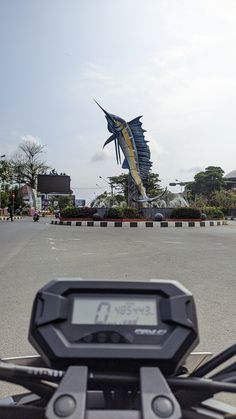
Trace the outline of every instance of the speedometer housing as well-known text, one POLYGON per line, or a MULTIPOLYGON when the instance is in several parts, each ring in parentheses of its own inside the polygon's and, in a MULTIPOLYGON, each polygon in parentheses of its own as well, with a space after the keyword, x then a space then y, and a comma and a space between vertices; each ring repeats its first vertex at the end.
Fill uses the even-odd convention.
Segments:
POLYGON ((70 365, 87 365, 90 369, 100 371, 134 371, 140 366, 157 366, 166 374, 174 373, 198 342, 198 332, 196 312, 193 297, 189 291, 176 281, 156 280, 143 281, 85 280, 78 278, 63 278, 52 281, 40 290, 35 297, 32 312, 29 333, 29 340, 50 367, 65 368, 70 365))

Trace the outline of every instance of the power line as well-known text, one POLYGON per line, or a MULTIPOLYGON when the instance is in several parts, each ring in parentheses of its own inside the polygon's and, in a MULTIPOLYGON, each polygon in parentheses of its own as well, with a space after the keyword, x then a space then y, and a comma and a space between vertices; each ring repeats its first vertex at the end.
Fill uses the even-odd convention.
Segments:
POLYGON ((104 189, 104 187, 77 187, 71 186, 72 189, 82 189, 87 190, 92 189, 90 190, 99 189, 104 189))

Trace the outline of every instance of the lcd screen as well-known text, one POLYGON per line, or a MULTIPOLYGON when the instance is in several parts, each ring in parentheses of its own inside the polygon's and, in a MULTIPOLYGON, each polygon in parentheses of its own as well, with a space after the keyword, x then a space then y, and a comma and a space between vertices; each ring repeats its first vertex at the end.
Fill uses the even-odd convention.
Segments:
POLYGON ((106 298, 102 297, 75 297, 73 303, 72 324, 90 324, 97 325, 95 324, 112 325, 124 325, 157 326, 158 324, 156 299, 151 297, 147 298, 131 297, 118 297, 110 296, 106 298))

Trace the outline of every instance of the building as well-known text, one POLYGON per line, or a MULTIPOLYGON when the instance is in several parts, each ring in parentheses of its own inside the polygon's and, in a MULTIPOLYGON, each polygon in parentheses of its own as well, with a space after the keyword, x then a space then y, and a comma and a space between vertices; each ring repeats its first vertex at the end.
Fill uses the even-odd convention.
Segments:
POLYGON ((230 190, 231 189, 236 190, 236 169, 230 172, 226 175, 225 174, 224 179, 226 183, 230 190))

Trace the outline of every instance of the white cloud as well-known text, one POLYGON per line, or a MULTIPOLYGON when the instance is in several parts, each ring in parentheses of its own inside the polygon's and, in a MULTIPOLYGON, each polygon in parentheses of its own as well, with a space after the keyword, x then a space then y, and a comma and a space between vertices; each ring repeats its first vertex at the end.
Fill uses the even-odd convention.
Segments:
POLYGON ((112 156, 110 151, 106 150, 102 150, 97 152, 92 156, 91 161, 92 163, 103 162, 108 160, 111 159, 112 156))
POLYGON ((206 168, 203 166, 194 166, 188 169, 180 169, 180 172, 187 174, 194 174, 199 173, 199 172, 204 170, 206 168))
POLYGON ((106 72, 104 68, 100 65, 90 62, 88 62, 85 71, 83 75, 83 78, 90 81, 108 82, 110 81, 110 77, 108 73, 107 75, 106 72))
POLYGON ((31 134, 22 135, 16 130, 13 129, 9 131, 8 135, 0 135, 0 146, 1 150, 4 150, 4 154, 6 154, 8 159, 9 158, 13 157, 12 156, 16 154, 19 146, 23 141, 27 141, 34 142, 38 144, 43 145, 41 139, 31 134))
POLYGON ((152 154, 156 154, 158 155, 165 154, 166 152, 162 146, 158 143, 156 139, 155 140, 152 136, 146 135, 145 136, 146 140, 150 142, 148 143, 150 150, 151 154, 151 158, 152 158, 152 154))

